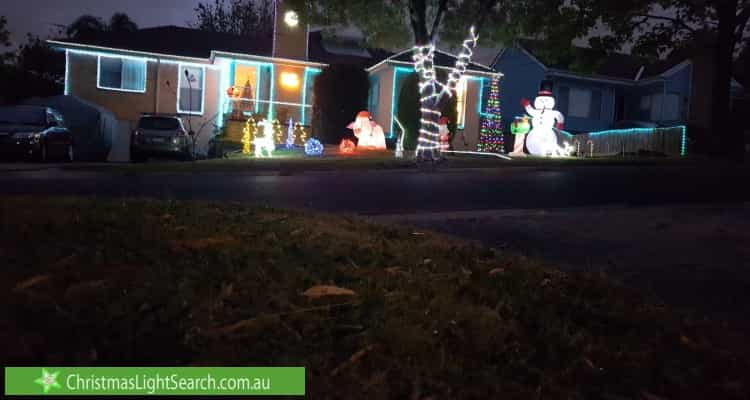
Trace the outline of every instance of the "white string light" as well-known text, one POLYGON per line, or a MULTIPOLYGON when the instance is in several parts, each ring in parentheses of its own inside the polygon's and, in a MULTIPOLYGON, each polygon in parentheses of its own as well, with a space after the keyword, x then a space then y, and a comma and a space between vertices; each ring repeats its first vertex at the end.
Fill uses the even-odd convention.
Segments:
POLYGON ((440 151, 440 142, 439 125, 436 121, 441 115, 437 108, 443 95, 453 96, 459 81, 466 71, 473 53, 472 49, 476 46, 478 37, 472 25, 469 38, 463 41, 462 49, 453 68, 449 74, 446 84, 439 82, 435 71, 434 58, 435 48, 434 44, 414 46, 413 54, 414 69, 419 76, 420 110, 421 114, 419 136, 416 152, 417 157, 422 156, 426 159, 432 159, 435 152, 440 151))

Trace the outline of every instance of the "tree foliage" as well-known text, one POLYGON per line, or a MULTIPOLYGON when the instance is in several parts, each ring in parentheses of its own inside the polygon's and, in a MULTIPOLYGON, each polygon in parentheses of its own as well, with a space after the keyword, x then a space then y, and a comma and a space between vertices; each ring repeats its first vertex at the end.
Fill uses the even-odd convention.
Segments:
POLYGON ((106 32, 115 33, 124 33, 133 32, 139 29, 137 25, 127 14, 118 12, 112 15, 108 23, 104 22, 101 18, 88 14, 78 17, 69 25, 65 29, 65 33, 69 39, 90 40, 95 38, 99 35, 106 32))
MULTIPOLYGON (((10 46, 10 33, 7 28, 7 20, 4 16, 0 16, 0 47, 6 47, 10 46)), ((8 58, 13 54, 0 52, 0 64, 4 63, 6 58, 8 58)))
POLYGON ((227 0, 214 0, 214 2, 201 3, 195 8, 196 18, 191 24, 193 28, 214 32, 229 33, 237 35, 270 37, 273 31, 274 19, 274 5, 272 0, 227 0))

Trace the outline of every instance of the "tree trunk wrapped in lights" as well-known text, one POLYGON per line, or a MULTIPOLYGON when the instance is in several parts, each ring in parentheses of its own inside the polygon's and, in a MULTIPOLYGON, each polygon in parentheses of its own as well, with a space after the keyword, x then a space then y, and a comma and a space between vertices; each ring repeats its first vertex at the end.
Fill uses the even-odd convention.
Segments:
POLYGON ((464 74, 470 62, 471 57, 478 38, 472 26, 469 38, 464 40, 462 48, 455 65, 449 74, 445 84, 438 81, 435 69, 434 60, 435 48, 433 44, 415 46, 413 58, 414 62, 414 68, 419 78, 420 106, 421 114, 419 136, 416 152, 417 159, 427 161, 434 160, 440 157, 439 125, 438 120, 441 115, 439 107, 443 95, 454 96, 458 83, 464 74))

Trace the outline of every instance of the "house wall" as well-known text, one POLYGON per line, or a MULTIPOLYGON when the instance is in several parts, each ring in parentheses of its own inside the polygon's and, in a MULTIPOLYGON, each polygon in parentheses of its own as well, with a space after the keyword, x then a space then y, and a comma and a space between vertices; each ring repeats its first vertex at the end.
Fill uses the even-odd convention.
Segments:
POLYGON ((391 107, 393 83, 393 68, 382 68, 370 73, 370 79, 377 80, 378 85, 377 104, 375 110, 369 110, 373 116, 374 120, 382 127, 387 136, 396 137, 400 133, 394 123, 392 131, 392 116, 391 107))
MULTIPOLYGON (((97 81, 98 56, 91 54, 78 53, 70 51, 68 57, 68 71, 66 85, 69 94, 100 106, 112 112, 118 120, 134 129, 139 118, 144 113, 177 114, 177 98, 178 64, 174 62, 147 61, 145 93, 137 93, 98 88, 97 81)), ((218 87, 220 73, 217 69, 205 68, 204 109, 202 115, 182 115, 185 127, 196 132, 198 136, 197 148, 198 152, 205 152, 215 124, 217 115, 218 87)))
MULTIPOLYGON (((393 117, 394 112, 397 112, 398 103, 398 96, 409 74, 413 73, 413 70, 405 71, 402 66, 398 71, 394 65, 388 65, 370 73, 371 77, 375 76, 379 81, 379 96, 378 107, 374 114, 375 121, 382 126, 387 136, 398 137, 400 131, 393 117)), ((485 93, 480 93, 483 77, 471 76, 467 83, 466 109, 464 129, 458 131, 453 143, 455 150, 469 150, 474 151, 478 142, 480 122, 480 116, 478 110, 481 95, 485 96, 490 83, 485 83, 485 93)))
MULTIPOLYGON (((557 77, 551 77, 556 100, 556 108, 562 112, 565 118, 564 130, 575 133, 582 132, 589 132, 603 130, 610 128, 615 118, 615 114, 617 89, 617 85, 601 82, 592 81, 581 79, 557 77), (570 104, 569 91, 574 89, 583 90, 587 90, 592 92, 591 117, 577 117, 569 115, 570 104), (600 93, 599 104, 594 103, 593 96, 594 92, 600 93), (598 106, 598 117, 592 109, 598 106), (567 97, 562 88, 568 88, 567 97)), ((533 98, 529 100, 533 102, 533 98)))
POLYGON ((540 83, 545 77, 546 73, 544 67, 522 50, 517 48, 505 48, 493 67, 504 75, 500 83, 500 105, 505 132, 509 132, 509 128, 515 116, 523 116, 525 113, 520 104, 522 97, 533 101, 538 91, 540 83))
POLYGON ((295 121, 301 121, 301 115, 302 91, 303 90, 305 66, 281 65, 276 65, 274 69, 275 75, 272 79, 275 79, 275 84, 274 101, 288 103, 292 104, 274 104, 274 118, 278 119, 284 124, 290 117, 295 121), (295 74, 299 83, 297 87, 289 87, 284 85, 282 81, 284 74, 295 74))
MULTIPOLYGON (((690 118, 691 101, 696 101, 691 96, 691 87, 692 65, 680 69, 666 78, 640 84, 626 89, 626 115, 628 120, 650 121, 665 125, 676 125, 686 123, 690 118), (679 101, 678 116, 676 119, 672 118, 662 118, 662 111, 657 109, 653 114, 651 108, 644 108, 644 98, 655 95, 666 95, 679 95, 679 101)), ((645 104, 650 104, 646 98, 645 104)))

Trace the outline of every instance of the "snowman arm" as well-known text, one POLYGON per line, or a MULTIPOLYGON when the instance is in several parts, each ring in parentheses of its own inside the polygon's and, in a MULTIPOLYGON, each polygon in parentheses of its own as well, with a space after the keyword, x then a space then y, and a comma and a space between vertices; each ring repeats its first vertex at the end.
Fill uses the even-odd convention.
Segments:
POLYGON ((558 123, 563 124, 565 123, 565 119, 563 114, 559 112, 557 112, 556 115, 556 119, 558 123))
POLYGON ((540 113, 539 111, 535 109, 534 109, 530 104, 525 106, 525 110, 527 114, 528 114, 533 118, 534 118, 538 117, 540 113))

